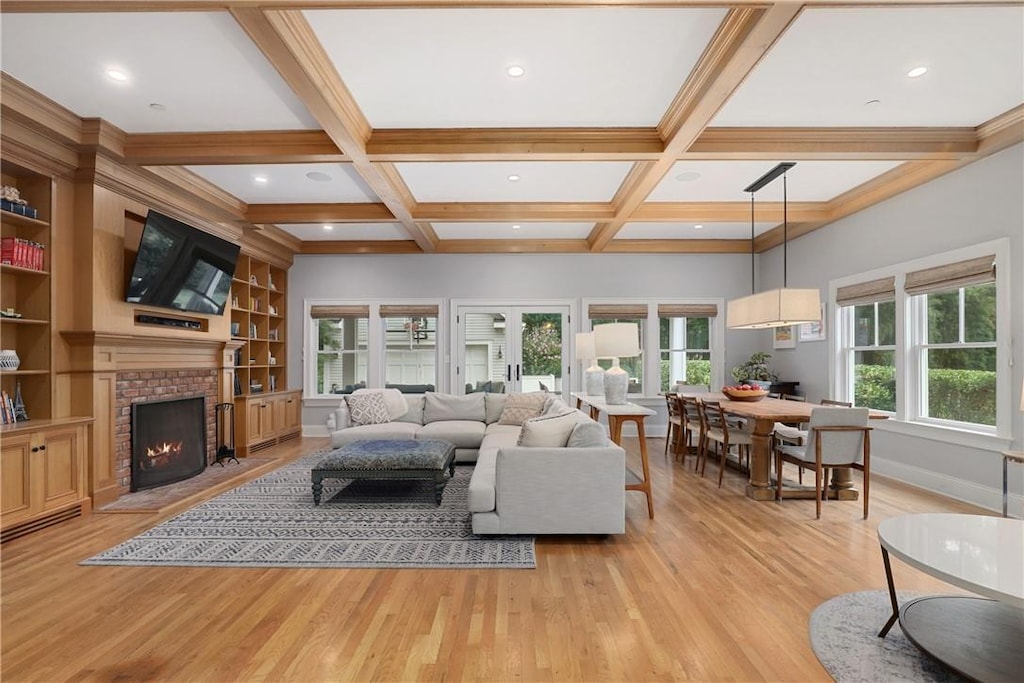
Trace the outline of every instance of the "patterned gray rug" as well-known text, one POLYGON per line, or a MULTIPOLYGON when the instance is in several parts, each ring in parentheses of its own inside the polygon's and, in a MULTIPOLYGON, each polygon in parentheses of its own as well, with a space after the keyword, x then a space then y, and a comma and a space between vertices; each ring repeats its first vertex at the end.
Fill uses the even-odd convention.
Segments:
MULTIPOLYGON (((810 635, 812 647, 820 662, 837 683, 924 682, 958 683, 965 680, 954 672, 919 650, 905 637, 897 622, 885 638, 878 638, 877 634, 892 613, 887 589, 843 594, 824 602, 815 609, 810 618, 810 635)), ((897 597, 900 605, 922 595, 918 593, 897 591, 897 597)))
POLYGON ((310 471, 323 454, 313 453, 199 505, 115 547, 81 562, 87 565, 271 567, 480 568, 536 568, 533 536, 480 536, 472 534, 466 498, 472 467, 458 465, 455 476, 446 486, 440 508, 434 503, 433 482, 408 481, 324 480, 324 500, 318 508, 312 501, 310 471))

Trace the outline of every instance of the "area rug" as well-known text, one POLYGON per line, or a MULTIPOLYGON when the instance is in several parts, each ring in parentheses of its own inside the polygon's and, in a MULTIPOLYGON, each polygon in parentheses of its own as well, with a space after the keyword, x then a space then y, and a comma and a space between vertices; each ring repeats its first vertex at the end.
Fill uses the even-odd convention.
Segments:
POLYGON ((203 503, 115 547, 81 562, 87 565, 270 567, 477 568, 532 568, 536 567, 533 536, 479 536, 472 533, 467 501, 472 466, 457 466, 455 477, 446 485, 441 506, 435 504, 433 482, 407 481, 325 480, 323 504, 313 506, 310 476, 312 466, 322 458, 322 453, 311 454, 203 503))
MULTIPOLYGON (((824 602, 815 609, 810 618, 810 637, 813 650, 820 662, 837 683, 915 682, 958 682, 966 680, 919 650, 905 637, 897 622, 885 638, 878 638, 877 634, 892 613, 888 590, 878 590, 843 594, 824 602)), ((900 604, 921 596, 919 593, 897 591, 897 597, 900 604)))

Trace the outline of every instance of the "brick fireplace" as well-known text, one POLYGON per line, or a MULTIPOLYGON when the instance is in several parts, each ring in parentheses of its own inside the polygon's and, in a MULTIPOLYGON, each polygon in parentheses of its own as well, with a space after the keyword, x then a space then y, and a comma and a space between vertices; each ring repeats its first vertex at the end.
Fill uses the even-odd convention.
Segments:
POLYGON ((133 489, 131 464, 132 448, 132 404, 183 397, 205 396, 205 437, 206 465, 213 464, 216 456, 216 434, 215 407, 218 402, 218 369, 209 369, 118 372, 116 380, 115 443, 116 474, 121 495, 133 489))

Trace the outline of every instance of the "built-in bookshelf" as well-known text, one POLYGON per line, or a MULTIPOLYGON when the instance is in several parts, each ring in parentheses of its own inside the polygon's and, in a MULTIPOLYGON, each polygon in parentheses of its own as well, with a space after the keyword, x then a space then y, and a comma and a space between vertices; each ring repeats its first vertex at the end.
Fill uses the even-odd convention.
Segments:
POLYGON ((235 396, 241 396, 284 391, 286 387, 286 295, 287 270, 245 254, 241 254, 235 272, 231 295, 231 335, 234 340, 245 342, 235 355, 235 396))

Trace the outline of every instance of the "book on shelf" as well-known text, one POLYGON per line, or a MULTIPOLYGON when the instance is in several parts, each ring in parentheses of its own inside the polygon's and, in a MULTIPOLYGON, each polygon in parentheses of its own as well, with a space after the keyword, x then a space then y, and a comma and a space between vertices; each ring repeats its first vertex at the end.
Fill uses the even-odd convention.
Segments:
POLYGON ((242 394, 242 389, 241 380, 237 372, 234 376, 234 395, 238 396, 242 394))
POLYGON ((240 323, 236 321, 231 321, 231 337, 238 337, 240 333, 240 323))
POLYGON ((257 327, 255 322, 251 322, 250 325, 249 336, 252 340, 257 338, 257 327))
POLYGON ((45 246, 41 243, 17 237, 2 237, 0 241, 0 263, 33 270, 44 271, 44 256, 45 246))
POLYGON ((268 331, 268 339, 271 341, 279 341, 278 334, 278 329, 272 329, 268 331))

